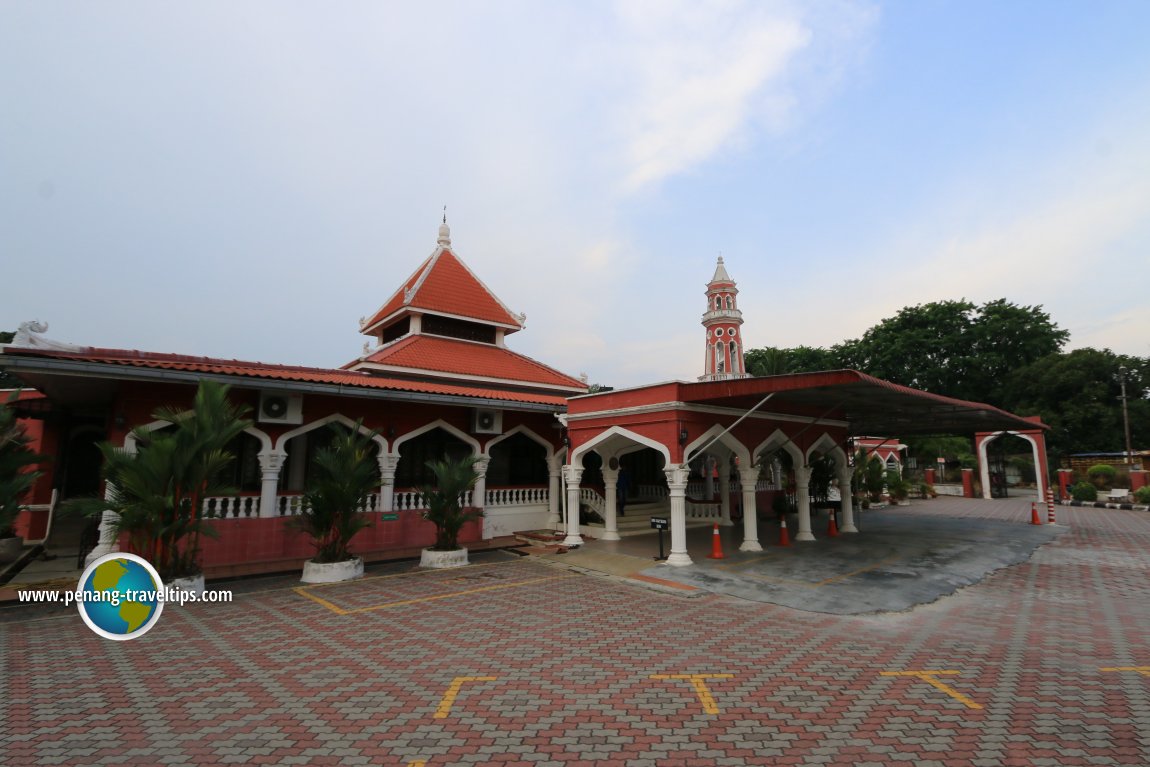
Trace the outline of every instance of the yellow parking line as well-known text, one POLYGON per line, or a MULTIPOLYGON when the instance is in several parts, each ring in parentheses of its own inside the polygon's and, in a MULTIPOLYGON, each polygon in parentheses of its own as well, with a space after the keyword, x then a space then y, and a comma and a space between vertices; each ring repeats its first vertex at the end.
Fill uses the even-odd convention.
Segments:
POLYGON ((880 672, 884 676, 912 676, 920 679, 952 697, 970 708, 979 709, 984 708, 968 697, 935 678, 936 675, 957 675, 961 671, 953 670, 920 670, 916 671, 896 671, 880 672))
POLYGON ((497 681, 497 677, 491 676, 463 676, 454 678, 436 711, 433 718, 440 719, 447 718, 449 715, 455 700, 464 684, 468 682, 497 681))
POLYGON ((339 615, 345 615, 387 609, 468 595, 529 585, 549 581, 578 577, 575 573, 566 575, 549 576, 510 583, 499 584, 452 592, 425 596, 356 608, 341 608, 329 601, 308 592, 304 586, 294 589, 297 593, 314 601, 339 615))
POLYGON ((690 682, 695 690, 705 714, 716 714, 720 712, 705 682, 706 679, 722 679, 733 678, 734 674, 656 674, 650 675, 650 679, 667 680, 686 680, 690 682))
POLYGON ((1150 666, 1132 666, 1130 667, 1106 667, 1098 669, 1104 672, 1125 672, 1129 671, 1136 672, 1144 676, 1150 676, 1150 666))

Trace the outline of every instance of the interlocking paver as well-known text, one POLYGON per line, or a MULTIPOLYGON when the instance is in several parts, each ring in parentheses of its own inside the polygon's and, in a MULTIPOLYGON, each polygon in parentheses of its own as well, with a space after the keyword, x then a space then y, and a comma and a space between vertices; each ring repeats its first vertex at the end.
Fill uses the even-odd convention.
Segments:
MULTIPOLYGON (((411 764, 649 765, 748 764, 857 766, 903 764, 947 766, 1150 765, 1150 678, 1135 671, 1101 670, 1150 666, 1150 515, 1127 511, 1060 508, 1059 517, 1070 529, 1024 560, 936 602, 901 613, 836 616, 713 595, 691 598, 502 554, 456 573, 414 574, 397 565, 375 578, 301 593, 288 579, 238 585, 234 603, 167 608, 158 626, 140 640, 116 644, 94 636, 73 612, 38 610, 0 623, 4 670, 0 680, 0 762, 18 767, 52 764, 411 764), (882 672, 932 669, 960 672, 936 678, 984 707, 976 710, 913 676, 882 676, 882 672), (434 718, 454 679, 495 678, 462 686, 445 719, 434 718), (727 675, 705 680, 717 712, 707 714, 689 677, 727 675)), ((953 501, 915 505, 911 513, 1025 523, 1029 503, 953 501)))

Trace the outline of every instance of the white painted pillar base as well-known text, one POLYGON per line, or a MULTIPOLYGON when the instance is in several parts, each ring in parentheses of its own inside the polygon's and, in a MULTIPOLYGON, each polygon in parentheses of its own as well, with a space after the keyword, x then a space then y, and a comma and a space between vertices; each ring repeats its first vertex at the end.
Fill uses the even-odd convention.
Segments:
POLYGON ((740 479, 742 487, 742 495, 744 538, 739 550, 743 551, 762 552, 763 548, 758 539, 757 528, 757 513, 756 486, 759 472, 757 468, 740 469, 740 479))
POLYGON ((561 468, 557 465, 552 465, 549 469, 548 516, 545 525, 547 529, 559 531, 563 528, 560 514, 560 506, 562 490, 561 475, 561 468))
POLYGON ((617 541, 621 539, 618 532, 617 521, 617 483, 619 471, 603 467, 602 474, 604 478, 605 498, 605 528, 602 540, 609 541, 617 541))
POLYGON ((839 529, 839 533, 858 533, 858 530, 854 523, 853 512, 853 498, 851 492, 851 473, 847 470, 839 474, 839 489, 841 500, 841 507, 842 525, 839 529))
POLYGON ((795 541, 815 541, 811 527, 809 484, 811 469, 805 466, 795 468, 798 512, 798 530, 795 536, 795 541))
POLYGON ((720 512, 720 525, 724 527, 730 527, 734 524, 731 518, 730 488, 730 457, 726 456, 720 463, 720 472, 719 491, 721 496, 720 512))
POLYGON ((671 469, 665 469, 669 491, 670 502, 671 550, 666 561, 667 565, 678 566, 685 566, 694 564, 687 551, 686 540, 686 513, 685 492, 687 484, 688 470, 681 465, 671 469))
POLYGON ((583 468, 566 464, 565 469, 567 488, 567 501, 566 505, 567 523, 567 534, 561 545, 568 547, 582 546, 584 542, 580 533, 580 484, 583 468))
POLYGON ((114 528, 119 516, 109 509, 103 512, 99 528, 100 536, 98 543, 85 559, 85 567, 101 557, 119 551, 118 542, 116 538, 114 528))

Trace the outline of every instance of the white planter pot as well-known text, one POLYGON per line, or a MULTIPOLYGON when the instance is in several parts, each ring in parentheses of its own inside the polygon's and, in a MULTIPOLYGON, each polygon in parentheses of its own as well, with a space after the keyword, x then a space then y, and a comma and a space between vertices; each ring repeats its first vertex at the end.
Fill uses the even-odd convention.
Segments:
POLYGON ((203 595, 205 591, 205 582, 203 574, 193 576, 173 579, 170 583, 164 584, 166 589, 176 591, 182 591, 199 595, 203 595))
POLYGON ((467 548, 461 548, 450 551, 435 551, 429 548, 422 549, 420 567, 436 569, 459 567, 469 564, 467 548))
POLYGON ((355 579, 363 576, 364 572, 363 560, 359 557, 348 560, 331 563, 317 563, 311 560, 305 561, 301 582, 306 583, 332 583, 355 579))
POLYGON ((7 563, 14 562, 19 559, 23 552, 23 537, 15 536, 17 537, 0 538, 0 563, 7 563))

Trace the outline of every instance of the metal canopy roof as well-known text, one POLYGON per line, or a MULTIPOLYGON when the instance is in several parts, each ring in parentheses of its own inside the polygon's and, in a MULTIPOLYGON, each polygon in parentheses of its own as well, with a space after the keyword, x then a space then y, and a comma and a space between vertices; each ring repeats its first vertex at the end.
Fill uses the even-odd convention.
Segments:
MULTIPOLYGON (((1048 428, 1039 421, 1017 415, 989 405, 951 398, 895 384, 852 370, 838 370, 784 375, 674 384, 676 398, 686 404, 715 406, 748 411, 770 393, 771 397, 761 410, 845 421, 852 436, 875 435, 901 436, 935 434, 968 434, 1006 430, 1030 430, 1048 428)), ((581 397, 579 411, 586 414, 589 397, 581 397)), ((626 390, 632 400, 645 388, 626 390)), ((610 397, 612 393, 591 396, 610 397)))

